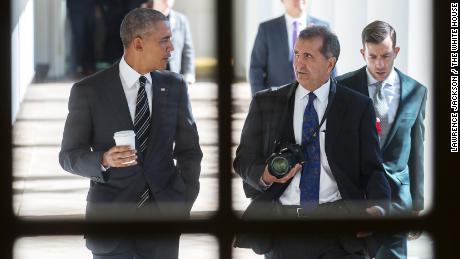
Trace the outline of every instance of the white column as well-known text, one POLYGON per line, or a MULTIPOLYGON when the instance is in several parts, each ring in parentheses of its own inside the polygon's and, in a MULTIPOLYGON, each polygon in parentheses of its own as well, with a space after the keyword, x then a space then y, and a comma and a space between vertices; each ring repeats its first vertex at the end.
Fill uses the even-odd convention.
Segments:
POLYGON ((433 132, 433 94, 435 90, 435 86, 433 86, 433 70, 434 66, 433 61, 433 29, 434 31, 432 12, 432 1, 428 0, 409 0, 409 10, 408 15, 409 19, 408 26, 409 35, 408 42, 408 64, 407 73, 428 88, 428 93, 425 122, 425 154, 424 158, 425 174, 425 204, 426 210, 431 209, 433 204, 433 187, 434 171, 432 159, 434 151, 433 141, 434 137, 433 132))
POLYGON ((361 35, 362 30, 368 22, 367 17, 367 8, 368 0, 350 0, 344 1, 336 0, 333 10, 334 17, 331 23, 332 29, 337 35, 340 41, 341 51, 337 65, 338 75, 355 70, 365 65, 359 50, 362 48, 361 35))
POLYGON ((65 32, 66 2, 61 0, 36 0, 35 11, 35 31, 37 32, 35 35, 36 43, 35 47, 36 59, 36 64, 49 64, 50 68, 48 72, 48 77, 61 77, 65 75, 65 37, 71 37, 71 32, 65 32))

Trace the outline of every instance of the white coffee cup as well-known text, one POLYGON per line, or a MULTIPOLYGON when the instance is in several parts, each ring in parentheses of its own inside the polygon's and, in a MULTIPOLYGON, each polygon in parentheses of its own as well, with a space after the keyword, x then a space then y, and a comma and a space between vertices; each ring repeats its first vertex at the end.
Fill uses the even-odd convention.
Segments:
POLYGON ((114 133, 114 139, 117 146, 125 145, 129 145, 134 151, 136 145, 135 144, 135 134, 133 130, 127 130, 123 131, 119 131, 114 133))

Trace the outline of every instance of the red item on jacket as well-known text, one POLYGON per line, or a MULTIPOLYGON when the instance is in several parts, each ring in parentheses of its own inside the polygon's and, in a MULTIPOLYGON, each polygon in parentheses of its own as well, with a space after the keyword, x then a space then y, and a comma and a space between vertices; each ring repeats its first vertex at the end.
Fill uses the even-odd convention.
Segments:
POLYGON ((378 135, 380 135, 382 130, 381 127, 380 119, 377 117, 376 120, 376 128, 378 135))

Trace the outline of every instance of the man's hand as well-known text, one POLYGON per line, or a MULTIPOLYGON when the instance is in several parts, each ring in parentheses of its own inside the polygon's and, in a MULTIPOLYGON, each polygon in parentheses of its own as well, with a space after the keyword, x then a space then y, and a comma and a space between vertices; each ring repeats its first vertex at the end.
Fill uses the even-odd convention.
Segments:
POLYGON ((136 156, 137 151, 136 150, 132 150, 130 146, 128 145, 124 145, 122 146, 115 146, 113 147, 103 154, 103 156, 101 164, 105 167, 125 167, 132 166, 137 164, 137 154, 136 156))
POLYGON ((263 180, 265 184, 270 185, 275 182, 280 183, 285 183, 290 179, 295 176, 296 173, 302 169, 302 165, 300 164, 296 164, 289 172, 288 174, 287 174, 283 177, 279 179, 270 174, 268 170, 268 165, 266 166, 262 176, 262 180, 263 180))
MULTIPOLYGON (((372 216, 370 217, 375 217, 384 216, 384 212, 383 208, 382 208, 378 206, 371 206, 373 207, 366 208, 366 213, 370 215, 372 216)), ((372 235, 372 232, 358 232, 356 236, 359 238, 364 238, 372 235)))

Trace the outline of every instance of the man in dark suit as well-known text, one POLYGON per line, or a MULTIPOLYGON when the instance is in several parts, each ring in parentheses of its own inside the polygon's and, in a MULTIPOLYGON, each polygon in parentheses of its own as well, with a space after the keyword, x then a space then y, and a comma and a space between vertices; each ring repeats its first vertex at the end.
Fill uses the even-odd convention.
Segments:
MULTIPOLYGON (((348 87, 368 96, 374 100, 377 116, 380 122, 381 129, 380 136, 380 145, 386 174, 392 190, 392 214, 398 215, 411 213, 416 216, 424 207, 424 127, 424 120, 427 92, 427 88, 394 67, 394 61, 400 49, 396 44, 396 32, 387 22, 375 21, 366 26, 362 33, 362 46, 361 53, 367 65, 359 70, 351 72, 337 78, 337 80, 348 87)), ((406 233, 388 236, 378 254, 378 258, 407 258, 407 242, 406 233)))
MULTIPOLYGON (((234 164, 234 169, 242 178, 246 196, 255 199, 251 205, 266 195, 270 195, 276 190, 282 190, 270 198, 279 202, 278 213, 286 217, 337 216, 342 217, 358 214, 383 215, 389 208, 390 189, 382 167, 375 121, 375 115, 371 100, 367 97, 337 84, 330 76, 339 56, 340 48, 337 37, 323 26, 312 26, 300 32, 294 51, 294 65, 297 81, 275 90, 267 90, 257 93, 253 99, 243 129, 234 164), (305 163, 295 165, 284 177, 277 179, 269 171, 266 159, 281 146, 295 143, 301 145, 305 163)), ((364 239, 357 239, 364 233, 347 235, 321 235, 300 240, 280 237, 274 238, 265 248, 251 247, 258 253, 264 253, 267 258, 365 258, 364 239)))
POLYGON ((326 23, 307 14, 307 1, 303 0, 281 0, 285 8, 285 14, 277 18, 261 23, 255 40, 251 56, 249 72, 249 79, 253 96, 257 91, 266 89, 270 87, 276 87, 293 82, 295 78, 292 62, 293 62, 293 48, 297 35, 300 31, 308 26, 315 25, 330 26, 326 23))
MULTIPOLYGON (((165 16, 156 10, 141 8, 129 12, 122 22, 120 33, 124 48, 124 54, 120 61, 113 66, 75 84, 72 88, 69 101, 69 112, 65 125, 61 151, 59 155, 61 165, 65 170, 75 174, 90 178, 90 187, 87 199, 87 219, 104 219, 123 216, 131 219, 140 217, 150 219, 154 217, 188 217, 199 190, 199 178, 202 155, 195 123, 192 114, 185 81, 177 74, 163 70, 173 49, 169 25, 165 16), (113 139, 114 133, 122 130, 135 130, 136 150, 132 149, 128 146, 116 146, 113 139)), ((86 244, 96 258, 177 258, 179 235, 175 235, 153 240, 135 240, 122 237, 116 237, 103 239, 92 236, 87 236, 86 244)))

